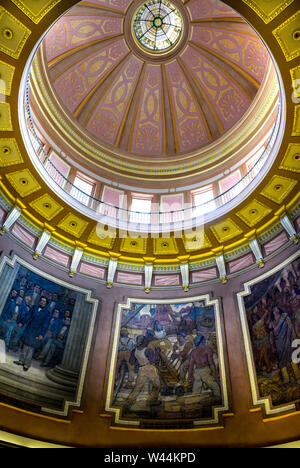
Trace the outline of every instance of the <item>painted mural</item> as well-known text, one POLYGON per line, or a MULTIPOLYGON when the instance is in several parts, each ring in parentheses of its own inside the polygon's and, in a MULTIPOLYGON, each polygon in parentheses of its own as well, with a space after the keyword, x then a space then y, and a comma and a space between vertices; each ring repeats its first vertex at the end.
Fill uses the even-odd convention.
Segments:
POLYGON ((166 424, 176 421, 179 426, 191 425, 196 421, 211 420, 214 416, 214 409, 224 404, 222 390, 226 385, 224 381, 224 362, 220 367, 219 354, 220 334, 216 322, 216 302, 209 304, 205 299, 188 302, 165 302, 153 303, 148 301, 144 303, 132 301, 128 307, 119 307, 119 328, 115 343, 116 358, 114 368, 112 391, 108 409, 121 408, 121 420, 134 421, 151 420, 151 424, 166 424))
POLYGON ((289 263, 283 268, 251 286, 251 293, 244 298, 245 309, 253 355, 259 398, 270 397, 273 408, 293 402, 300 403, 300 354, 299 350, 300 346, 300 258, 289 263))
POLYGON ((2 262, 2 272, 0 280, 0 343, 1 347, 0 378, 0 401, 12 401, 18 406, 18 400, 32 409, 39 410, 44 407, 62 410, 66 400, 75 401, 81 366, 85 351, 84 344, 91 321, 91 308, 83 293, 68 287, 63 283, 56 282, 47 275, 30 269, 25 265, 15 262, 11 265, 2 262))

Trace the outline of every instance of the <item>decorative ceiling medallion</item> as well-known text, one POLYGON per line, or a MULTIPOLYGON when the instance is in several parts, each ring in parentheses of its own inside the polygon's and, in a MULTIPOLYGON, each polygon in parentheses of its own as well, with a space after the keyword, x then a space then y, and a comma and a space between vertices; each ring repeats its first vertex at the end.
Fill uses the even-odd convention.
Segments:
POLYGON ((277 40, 284 54, 287 61, 291 61, 300 55, 299 40, 300 35, 299 32, 300 10, 294 15, 292 16, 282 24, 273 31, 273 33, 277 40))
POLYGON ((297 184, 296 180, 284 177, 278 175, 274 175, 269 183, 265 187, 261 194, 262 195, 278 204, 280 204, 293 189, 297 184))
POLYGON ((288 170, 294 172, 300 172, 300 145, 299 143, 295 144, 290 144, 279 168, 282 169, 288 170))
POLYGON ((24 170, 13 172, 5 175, 8 180, 13 187, 19 194, 22 197, 26 197, 37 191, 41 189, 41 187, 34 177, 31 173, 29 169, 24 169, 24 170))
POLYGON ((243 232, 242 230, 233 220, 229 219, 225 219, 225 220, 218 223, 211 227, 210 228, 213 233, 218 241, 221 243, 226 242, 237 236, 242 234, 243 232))
POLYGON ((0 7, 0 50, 6 54, 16 59, 18 59, 25 43, 32 32, 27 28, 10 13, 2 7, 0 7))
POLYGON ((129 236, 130 237, 124 237, 122 240, 121 244, 120 251, 128 253, 133 253, 138 254, 145 255, 147 250, 147 238, 142 237, 138 237, 134 238, 129 236))
POLYGON ((177 44, 181 36, 183 28, 183 21, 180 13, 173 3, 165 0, 149 0, 139 7, 133 19, 133 30, 139 45, 155 53, 164 52, 168 51, 177 44))
POLYGON ((204 232, 204 230, 201 231, 191 232, 190 235, 184 235, 183 238, 184 245, 185 249, 187 252, 206 249, 212 247, 212 245, 207 236, 204 232))
POLYGON ((72 235, 77 238, 80 238, 87 227, 89 223, 71 213, 68 214, 68 215, 63 218, 57 226, 61 229, 72 235))
POLYGON ((0 142, 0 167, 7 167, 12 165, 19 164, 23 163, 23 159, 18 147, 15 139, 8 139, 4 138, 3 140, 1 137, 0 142))
POLYGON ((96 226, 91 232, 88 238, 88 243, 92 244, 96 246, 105 248, 110 249, 113 247, 115 241, 116 233, 111 230, 106 230, 100 226, 96 226))
POLYGON ((49 222, 63 210, 63 207, 56 202, 50 195, 46 194, 37 199, 30 203, 30 206, 49 222))
POLYGON ((255 199, 242 209, 236 213, 238 217, 244 221, 248 226, 252 227, 259 223, 260 221, 272 212, 272 209, 255 199))
POLYGON ((157 255, 167 255, 178 254, 179 252, 175 238, 171 236, 172 237, 166 238, 154 238, 154 254, 157 255))

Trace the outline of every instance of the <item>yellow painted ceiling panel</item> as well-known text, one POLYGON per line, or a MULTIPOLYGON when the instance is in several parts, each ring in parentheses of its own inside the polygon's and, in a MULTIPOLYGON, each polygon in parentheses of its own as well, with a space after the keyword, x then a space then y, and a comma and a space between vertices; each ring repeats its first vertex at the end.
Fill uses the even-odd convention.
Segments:
POLYGON ((294 15, 292 16, 286 21, 273 31, 274 36, 275 36, 283 52, 287 61, 291 61, 300 55, 300 10, 294 15))
POLYGON ((167 255, 178 254, 179 252, 176 241, 174 237, 170 237, 168 238, 154 238, 154 254, 157 255, 167 255))
POLYGON ((251 201, 248 205, 236 213, 238 217, 244 221, 248 226, 252 227, 259 223, 265 217, 272 212, 272 209, 255 199, 255 200, 251 201))
POLYGON ((269 183, 265 187, 261 194, 262 195, 278 204, 280 204, 293 189, 297 183, 296 180, 284 177, 278 175, 274 175, 269 183))
POLYGON ((85 221, 74 214, 69 212, 57 226, 61 229, 77 238, 80 238, 84 232, 88 225, 88 222, 85 221))
POLYGON ((0 50, 6 54, 13 57, 13 58, 18 59, 25 43, 31 33, 31 31, 27 28, 10 13, 7 10, 0 6, 0 50))
POLYGON ((4 94, 9 96, 11 93, 12 82, 15 69, 16 68, 2 61, 0 61, 0 94, 4 94))
POLYGON ((295 136, 300 136, 300 105, 296 106, 295 107, 294 120, 293 124, 293 128, 292 135, 295 136))
POLYGON ((283 169, 288 170, 294 172, 300 172, 300 146, 299 142, 294 144, 290 144, 288 147, 287 151, 283 160, 280 166, 280 169, 283 169))
POLYGON ((57 4, 62 0, 12 0, 33 22, 37 24, 56 4, 57 4))
POLYGON ((63 207, 56 202, 49 194, 45 194, 42 196, 30 203, 30 206, 35 209, 38 213, 48 221, 50 221, 60 213, 63 209, 63 207))
POLYGON ((134 253, 143 255, 146 254, 147 250, 147 238, 140 237, 134 238, 133 238, 129 236, 123 238, 121 244, 121 248, 119 249, 123 252, 130 253, 134 253))
POLYGON ((228 217, 227 219, 218 223, 211 227, 210 228, 213 233, 218 241, 221 243, 226 242, 239 235, 243 233, 242 229, 232 220, 228 217))
POLYGON ((25 197, 41 189, 41 187, 29 170, 28 168, 23 170, 14 172, 6 174, 7 179, 13 187, 19 194, 21 197, 25 197))
POLYGON ((206 249, 211 247, 212 245, 207 236, 204 232, 204 230, 205 229, 194 232, 192 232, 188 235, 184 235, 183 238, 184 245, 187 252, 206 249))
POLYGON ((266 24, 273 20, 277 16, 295 0, 288 0, 284 1, 280 0, 270 0, 266 1, 258 0, 243 0, 243 2, 253 9, 266 24))
POLYGON ((11 116, 10 104, 5 102, 0 102, 0 131, 12 131, 13 129, 12 125, 11 116))
POLYGON ((9 166, 23 163, 23 159, 18 147, 17 143, 15 139, 7 139, 1 138, 0 141, 0 167, 7 167, 9 166))
POLYGON ((111 249, 113 247, 115 240, 116 233, 112 230, 106 231, 99 223, 92 231, 88 239, 88 243, 105 248, 111 249))
POLYGON ((300 101, 300 65, 290 70, 292 81, 292 85, 294 90, 294 94, 293 97, 295 100, 295 104, 298 104, 300 101))

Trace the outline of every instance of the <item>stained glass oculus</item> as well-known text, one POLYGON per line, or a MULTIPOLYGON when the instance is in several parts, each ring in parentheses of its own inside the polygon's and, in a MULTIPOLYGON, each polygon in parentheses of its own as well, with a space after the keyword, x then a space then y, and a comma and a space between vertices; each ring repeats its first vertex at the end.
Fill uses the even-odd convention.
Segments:
POLYGON ((177 43, 182 33, 183 22, 179 10, 170 2, 163 0, 149 0, 141 5, 134 18, 133 23, 134 32, 139 43, 146 48, 152 51, 165 51, 177 43))

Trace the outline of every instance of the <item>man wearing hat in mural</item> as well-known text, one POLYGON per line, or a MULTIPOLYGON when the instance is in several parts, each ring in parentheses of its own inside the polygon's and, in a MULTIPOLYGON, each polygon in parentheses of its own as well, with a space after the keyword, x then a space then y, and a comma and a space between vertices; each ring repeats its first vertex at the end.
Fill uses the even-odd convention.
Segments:
POLYGON ((213 396, 220 397, 221 394, 219 385, 217 381, 217 370, 213 358, 213 352, 211 348, 205 344, 205 339, 203 335, 198 335, 194 340, 195 349, 192 351, 189 364, 188 375, 188 379, 190 382, 193 389, 193 394, 197 394, 201 393, 203 382, 212 392, 213 396))
POLYGON ((150 385, 151 391, 147 401, 150 406, 161 404, 158 399, 161 385, 159 374, 155 364, 157 362, 159 354, 159 348, 153 349, 148 348, 148 341, 142 334, 136 337, 136 347, 132 350, 129 363, 132 365, 138 365, 138 373, 136 383, 134 388, 128 397, 124 405, 124 409, 128 409, 137 401, 140 394, 146 387, 146 384, 150 385))

